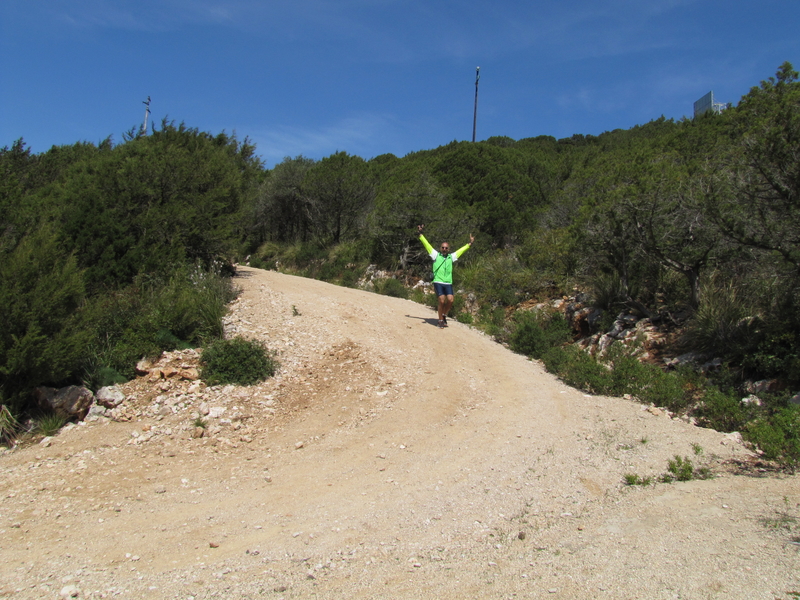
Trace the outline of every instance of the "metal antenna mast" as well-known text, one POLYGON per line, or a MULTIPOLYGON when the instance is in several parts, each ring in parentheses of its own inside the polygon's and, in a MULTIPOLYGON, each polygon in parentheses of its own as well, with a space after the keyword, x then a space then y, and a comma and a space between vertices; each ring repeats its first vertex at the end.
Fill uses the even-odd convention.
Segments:
POLYGON ((150 105, 151 99, 149 95, 147 100, 142 102, 146 107, 144 121, 142 131, 143 135, 147 135, 147 127, 148 117, 150 113, 150 105))
POLYGON ((474 111, 473 126, 473 130, 472 141, 474 144, 476 137, 477 110, 478 104, 478 88, 480 76, 480 69, 479 65, 476 69, 475 94, 474 111))

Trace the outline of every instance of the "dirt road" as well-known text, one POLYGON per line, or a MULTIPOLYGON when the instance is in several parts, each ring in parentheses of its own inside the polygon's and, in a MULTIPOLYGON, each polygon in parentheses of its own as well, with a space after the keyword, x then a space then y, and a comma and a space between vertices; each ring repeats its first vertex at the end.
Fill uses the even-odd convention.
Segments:
MULTIPOLYGON (((214 387, 147 376, 125 385, 127 422, 99 418, 64 431, 50 440, 0 455, 0 598, 272 598, 432 598, 787 599, 800 597, 800 547, 794 542, 800 517, 800 481, 797 476, 733 475, 730 460, 743 460, 750 454, 734 437, 696 427, 629 400, 585 395, 560 383, 539 365, 511 352, 474 330, 457 323, 438 330, 434 311, 412 302, 244 267, 237 280, 243 291, 226 322, 229 333, 261 339, 277 352, 282 366, 278 377, 252 388, 214 387), (712 469, 715 479, 646 486, 624 486, 624 474, 659 477, 676 454, 712 469), (203 437, 192 438, 198 412, 207 424, 203 437)), ((188 368, 194 358, 191 352, 165 357, 188 368)))

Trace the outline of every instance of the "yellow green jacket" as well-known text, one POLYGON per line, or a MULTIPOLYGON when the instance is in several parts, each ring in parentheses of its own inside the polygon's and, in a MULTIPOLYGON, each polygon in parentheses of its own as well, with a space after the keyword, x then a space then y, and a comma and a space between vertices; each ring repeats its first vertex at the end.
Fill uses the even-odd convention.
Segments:
POLYGON ((420 234, 419 238, 433 262, 433 283, 439 283, 452 284, 453 265, 458 259, 460 255, 470 248, 470 244, 466 244, 457 250, 445 256, 441 254, 433 248, 424 235, 420 234))

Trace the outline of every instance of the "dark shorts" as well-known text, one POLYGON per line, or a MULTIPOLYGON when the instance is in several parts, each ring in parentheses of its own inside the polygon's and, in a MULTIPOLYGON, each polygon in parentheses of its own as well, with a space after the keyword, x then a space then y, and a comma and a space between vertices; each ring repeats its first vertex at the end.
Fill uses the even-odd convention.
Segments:
POLYGON ((434 282, 434 289, 437 296, 453 296, 453 288, 452 284, 449 284, 434 282))

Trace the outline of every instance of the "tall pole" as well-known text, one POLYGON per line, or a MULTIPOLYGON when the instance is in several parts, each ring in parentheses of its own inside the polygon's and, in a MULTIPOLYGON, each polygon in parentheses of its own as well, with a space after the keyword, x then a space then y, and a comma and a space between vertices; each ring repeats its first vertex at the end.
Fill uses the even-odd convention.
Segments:
POLYGON ((472 142, 474 143, 476 139, 477 108, 478 106, 478 88, 480 76, 480 68, 479 65, 476 69, 475 94, 474 108, 473 129, 472 142))
POLYGON ((147 125, 148 117, 150 113, 150 105, 151 99, 149 95, 147 100, 142 102, 146 107, 144 121, 142 131, 143 135, 147 135, 147 125))

